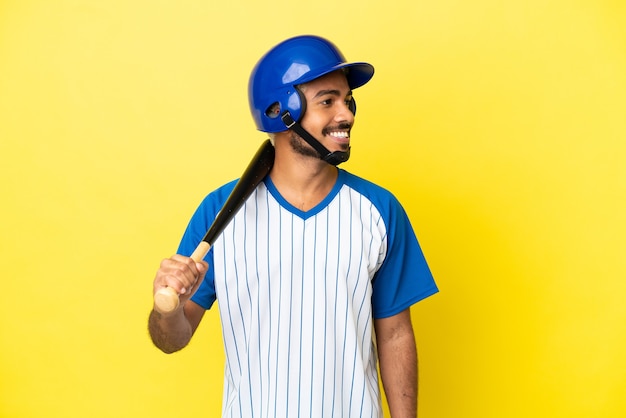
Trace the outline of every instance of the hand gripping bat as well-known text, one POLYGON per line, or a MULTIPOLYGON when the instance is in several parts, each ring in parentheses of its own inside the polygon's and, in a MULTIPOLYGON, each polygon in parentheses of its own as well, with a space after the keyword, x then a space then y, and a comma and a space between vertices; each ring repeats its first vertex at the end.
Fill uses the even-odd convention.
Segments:
MULTIPOLYGON (((273 166, 275 149, 268 138, 261 146, 236 184, 222 208, 221 208, 205 236, 190 257, 196 262, 202 261, 219 235, 220 235, 258 185, 269 172, 273 166)), ((155 309, 163 313, 171 312, 177 308, 179 304, 179 297, 176 291, 169 287, 163 287, 156 292, 154 296, 155 309)))

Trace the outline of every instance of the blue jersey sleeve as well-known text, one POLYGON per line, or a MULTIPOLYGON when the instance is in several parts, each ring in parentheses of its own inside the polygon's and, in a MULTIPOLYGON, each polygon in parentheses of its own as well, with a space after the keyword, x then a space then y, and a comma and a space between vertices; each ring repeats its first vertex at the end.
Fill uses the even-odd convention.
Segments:
POLYGON ((386 257, 373 279, 373 294, 372 301, 374 318, 380 318, 389 317, 399 313, 408 308, 415 303, 438 292, 438 289, 406 213, 398 201, 393 196, 381 211, 387 226, 387 235, 388 245, 386 257))
POLYGON ((390 317, 401 312, 417 302, 438 292, 437 287, 408 217, 403 207, 394 195, 387 190, 375 184, 354 175, 346 174, 346 182, 370 200, 379 212, 385 225, 387 245, 386 253, 381 265, 372 279, 373 292, 372 297, 373 314, 374 318, 390 317))
MULTIPOLYGON (((190 256, 203 239, 211 225, 237 181, 233 181, 216 190, 207 196, 201 203, 191 218, 179 245, 177 253, 186 256, 190 256)), ((205 309, 210 309, 216 299, 214 282, 213 253, 212 248, 204 259, 208 262, 209 268, 203 281, 195 293, 190 299, 205 309)))

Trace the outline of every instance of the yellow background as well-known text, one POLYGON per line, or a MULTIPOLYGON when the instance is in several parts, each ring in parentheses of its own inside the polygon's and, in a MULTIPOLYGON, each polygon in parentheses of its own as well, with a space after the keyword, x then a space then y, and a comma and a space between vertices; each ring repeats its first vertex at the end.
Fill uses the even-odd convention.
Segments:
POLYGON ((373 62, 377 72, 371 83, 355 92, 359 108, 354 132, 352 158, 344 167, 391 189, 404 203, 442 292, 413 308, 421 365, 420 414, 424 417, 612 417, 626 417, 626 3, 620 0, 333 1, 299 2, 164 0, 1 0, 0 5, 0 158, 1 192, 0 414, 2 418, 220 416, 223 357, 217 312, 207 315, 193 343, 182 352, 168 357, 153 348, 146 332, 146 318, 151 305, 151 282, 160 260, 174 252, 189 216, 207 192, 239 175, 265 136, 254 129, 247 106, 247 78, 256 60, 272 45, 293 34, 314 33, 333 39, 349 59, 373 62))

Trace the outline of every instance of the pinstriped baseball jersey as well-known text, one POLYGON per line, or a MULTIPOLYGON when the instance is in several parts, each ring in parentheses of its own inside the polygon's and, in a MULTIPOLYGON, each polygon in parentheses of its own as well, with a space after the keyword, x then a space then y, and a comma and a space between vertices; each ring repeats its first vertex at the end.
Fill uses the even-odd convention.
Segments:
MULTIPOLYGON (((302 212, 283 199, 269 178, 260 184, 218 239, 207 256, 210 267, 205 280, 191 300, 208 310, 217 299, 220 312, 226 357, 222 412, 224 417, 382 417, 375 346, 373 342, 373 319, 397 314, 416 302, 435 293, 437 289, 405 212, 397 201, 388 191, 340 169, 336 184, 327 197, 311 211, 302 212)), ((192 218, 179 248, 179 253, 190 255, 234 186, 231 182, 207 196, 192 218)))

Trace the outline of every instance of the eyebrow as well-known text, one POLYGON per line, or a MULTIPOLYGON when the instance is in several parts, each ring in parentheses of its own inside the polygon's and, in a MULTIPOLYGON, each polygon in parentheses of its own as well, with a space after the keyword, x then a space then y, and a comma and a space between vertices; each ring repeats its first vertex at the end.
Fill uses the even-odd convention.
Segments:
MULTIPOLYGON (((330 89, 326 90, 321 90, 317 92, 313 98, 318 98, 325 95, 329 95, 340 96, 341 94, 342 93, 338 90, 330 89)), ((351 89, 346 96, 350 96, 352 93, 351 89)))

